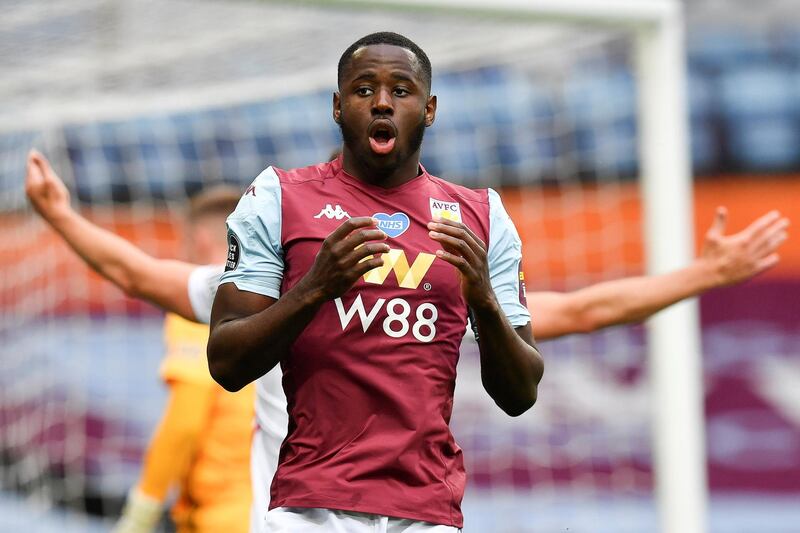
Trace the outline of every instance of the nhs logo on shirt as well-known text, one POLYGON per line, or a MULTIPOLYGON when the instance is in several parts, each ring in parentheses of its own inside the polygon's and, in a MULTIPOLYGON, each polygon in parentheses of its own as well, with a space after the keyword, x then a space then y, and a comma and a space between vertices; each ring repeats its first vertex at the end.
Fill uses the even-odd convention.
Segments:
POLYGON ((450 201, 444 201, 430 198, 430 205, 431 217, 434 218, 439 217, 439 218, 451 220, 457 222, 462 222, 461 213, 459 203, 450 201))
POLYGON ((396 238, 403 234, 410 226, 410 222, 409 217, 404 213, 398 212, 391 215, 384 213, 376 213, 372 216, 379 221, 377 227, 392 238, 396 238))

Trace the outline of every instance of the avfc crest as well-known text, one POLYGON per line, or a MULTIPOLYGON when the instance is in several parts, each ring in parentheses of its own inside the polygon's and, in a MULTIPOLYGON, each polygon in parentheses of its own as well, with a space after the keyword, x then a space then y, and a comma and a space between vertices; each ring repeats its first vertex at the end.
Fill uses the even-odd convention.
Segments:
POLYGON ((459 203, 451 201, 444 201, 430 198, 430 206, 431 216, 434 220, 437 217, 450 220, 457 222, 462 222, 461 213, 459 203))

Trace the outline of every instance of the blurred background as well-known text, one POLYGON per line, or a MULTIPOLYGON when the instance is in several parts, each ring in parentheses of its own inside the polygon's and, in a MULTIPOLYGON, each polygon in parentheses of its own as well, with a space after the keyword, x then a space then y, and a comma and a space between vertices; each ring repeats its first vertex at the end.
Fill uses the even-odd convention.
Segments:
MULTIPOLYGON (((123 235, 156 256, 179 257, 185 244, 179 241, 182 207, 190 194, 208 185, 225 181, 244 188, 267 164, 287 168, 321 162, 341 141, 330 111, 339 55, 354 40, 372 31, 395 30, 418 42, 432 59, 440 112, 424 143, 423 162, 431 173, 469 186, 498 188, 521 234, 528 290, 571 290, 599 281, 643 273, 637 120, 637 89, 630 34, 600 26, 541 23, 514 17, 492 19, 435 11, 375 11, 320 2, 74 0, 62 2, 2 0, 0 8, 0 531, 106 531, 140 468, 142 453, 166 398, 157 371, 162 352, 162 312, 125 295, 86 269, 31 211, 22 191, 26 154, 33 146, 44 152, 72 190, 73 204, 92 220, 123 235)), ((630 326, 541 344, 548 368, 537 407, 519 419, 507 420, 481 389, 475 344, 464 341, 452 424, 469 472, 465 532, 654 531, 657 527, 653 490, 650 405, 643 326, 630 326)), ((797 532, 800 524, 800 243, 790 237, 778 267, 741 286, 712 291, 700 298, 712 532, 797 532)), ((800 224, 800 16, 794 1, 693 0, 685 5, 696 241, 698 246, 718 204, 729 207, 731 232, 773 208, 800 224)))

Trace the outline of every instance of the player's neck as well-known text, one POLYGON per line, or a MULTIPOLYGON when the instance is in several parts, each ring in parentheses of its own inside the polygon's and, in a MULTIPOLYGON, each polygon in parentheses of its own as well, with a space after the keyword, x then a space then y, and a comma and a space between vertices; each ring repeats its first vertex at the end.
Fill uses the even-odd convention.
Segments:
POLYGON ((390 168, 374 168, 370 165, 365 163, 348 151, 345 146, 342 156, 342 168, 346 173, 363 182, 372 185, 388 189, 400 186, 414 179, 420 174, 421 170, 419 162, 419 150, 414 154, 398 165, 390 168))

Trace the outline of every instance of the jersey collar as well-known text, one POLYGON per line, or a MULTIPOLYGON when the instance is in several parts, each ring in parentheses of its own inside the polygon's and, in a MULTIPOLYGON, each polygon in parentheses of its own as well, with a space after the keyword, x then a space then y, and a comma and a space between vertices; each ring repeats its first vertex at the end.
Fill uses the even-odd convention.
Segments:
POLYGON ((416 187, 430 178, 429 174, 421 163, 419 165, 419 174, 412 179, 400 185, 390 188, 386 188, 364 182, 344 171, 342 164, 342 154, 339 157, 331 162, 333 172, 335 176, 345 182, 360 188, 376 193, 386 195, 396 194, 416 187))

